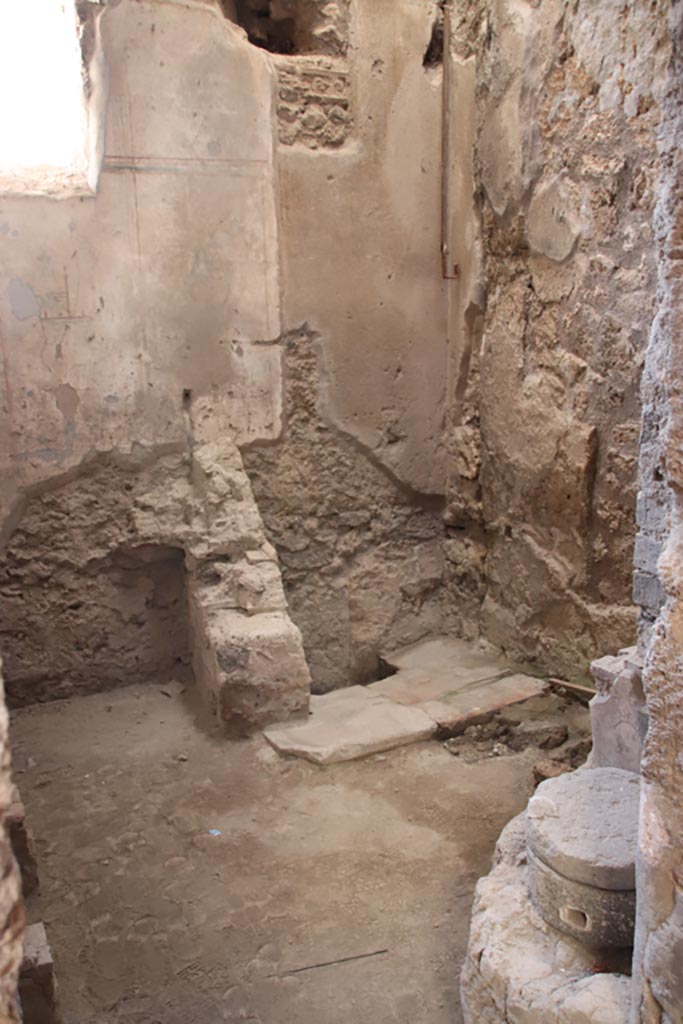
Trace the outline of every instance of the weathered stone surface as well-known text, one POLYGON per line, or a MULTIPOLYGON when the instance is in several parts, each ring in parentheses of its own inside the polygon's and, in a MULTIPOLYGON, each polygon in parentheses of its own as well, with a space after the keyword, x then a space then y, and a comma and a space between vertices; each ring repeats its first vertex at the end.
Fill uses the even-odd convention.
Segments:
POLYGON ((590 670, 596 685, 598 692, 609 692, 620 674, 626 667, 626 658, 621 654, 617 656, 607 655, 592 661, 590 665, 590 670))
MULTIPOLYGON (((461 221, 471 243, 471 265, 481 259, 486 286, 486 308, 467 297, 464 334, 454 335, 451 473, 447 504, 463 536, 453 541, 452 623, 472 636, 478 628, 512 658, 537 660, 544 671, 576 679, 597 652, 634 642, 635 618, 631 602, 636 465, 640 426, 638 395, 645 345, 654 314, 653 183, 659 160, 657 147, 658 99, 669 50, 664 11, 650 12, 637 3, 570 4, 564 0, 538 4, 470 0, 451 15, 455 68, 467 60, 476 66, 473 194, 484 198, 477 208, 480 220, 461 221), (607 43, 604 26, 613 22, 629 26, 607 43), (623 90, 615 68, 626 68, 623 90)), ((459 279, 469 282, 470 264, 459 279)))
POLYGON ((630 984, 627 976, 614 973, 592 973, 594 954, 578 942, 550 927, 536 911, 529 897, 524 838, 525 822, 521 817, 513 820, 501 834, 492 872, 477 883, 467 956, 461 976, 461 994, 465 1024, 624 1024, 628 1012, 630 984))
POLYGON ((339 61, 317 57, 298 57, 294 60, 278 60, 278 137, 281 144, 287 145, 302 144, 313 150, 321 148, 339 148, 349 139, 353 126, 353 118, 351 108, 351 74, 347 65, 340 66, 339 61))
POLYGON ((544 692, 545 686, 544 681, 534 677, 518 673, 512 673, 501 678, 484 681, 465 687, 461 692, 450 692, 435 700, 429 700, 419 705, 437 722, 442 731, 454 733, 459 732, 476 722, 485 720, 492 714, 506 707, 512 706, 544 692))
POLYGON ((287 428, 280 442, 245 450, 244 460, 268 534, 278 550, 291 615, 301 630, 316 693, 377 678, 380 651, 442 631, 443 530, 438 508, 407 494, 384 468, 357 448, 355 441, 329 425, 320 410, 320 399, 327 386, 323 340, 309 327, 287 333, 281 341, 286 372, 284 410, 287 428))
POLYGON ((293 754, 320 764, 327 764, 351 760, 428 738, 436 732, 436 723, 421 709, 398 704, 384 697, 371 694, 368 688, 357 686, 311 698, 311 716, 304 724, 275 726, 265 730, 264 734, 270 743, 282 754, 293 754))
POLYGON ((560 931, 597 950, 629 949, 633 946, 636 900, 635 888, 629 890, 605 889, 575 881, 550 868, 541 860, 528 851, 529 879, 530 894, 536 908, 547 923, 560 931))
POLYGON ((529 205, 527 221, 527 232, 530 246, 535 252, 560 263, 570 255, 579 233, 578 217, 568 190, 560 178, 537 187, 529 205))
POLYGON ((303 654, 300 633, 285 612, 269 612, 256 615, 247 615, 232 609, 203 608, 200 600, 195 607, 193 619, 195 635, 195 662, 200 683, 220 721, 230 728, 245 732, 286 718, 307 708, 310 689, 310 678, 303 654))
POLYGON ((23 704, 149 679, 163 679, 194 663, 197 685, 206 692, 222 722, 234 715, 234 725, 256 727, 305 707, 310 680, 299 633, 289 618, 276 554, 267 541, 239 451, 227 434, 220 444, 212 436, 218 425, 199 414, 193 450, 138 459, 97 459, 79 475, 32 500, 0 560, 0 589, 6 609, 5 642, 10 693, 14 703, 23 704), (240 651, 240 675, 231 674, 231 699, 224 696, 225 673, 218 663, 232 644, 240 651))
POLYGON ((545 686, 543 680, 515 672, 514 667, 487 645, 470 643, 450 637, 436 637, 382 655, 382 664, 394 670, 394 674, 367 687, 371 693, 383 696, 402 704, 419 707, 435 720, 442 732, 459 732, 471 724, 485 719, 498 710, 540 694, 545 686))
POLYGON ((124 0, 105 9, 100 18, 102 48, 108 71, 100 103, 107 113, 104 159, 97 196, 60 200, 4 197, 0 200, 4 258, 0 272, 0 313, 6 372, 3 383, 1 436, 11 439, 0 464, 0 499, 8 510, 22 489, 80 465, 89 454, 186 441, 185 407, 203 396, 222 400, 229 408, 233 435, 242 443, 279 434, 281 381, 279 351, 261 343, 280 335, 280 281, 277 239, 273 126, 275 72, 266 54, 249 44, 242 32, 206 3, 171 4, 160 11, 158 2, 124 0), (31 299, 31 316, 20 316, 26 304, 13 308, 10 284, 15 279, 31 299), (175 90, 182 101, 160 107, 156 98, 175 90))
MULTIPOLYGON (((316 395, 321 425, 347 440, 360 474, 369 462, 395 489, 391 505, 438 512, 446 477, 447 357, 448 286, 443 282, 441 264, 442 89, 440 69, 424 68, 423 59, 430 42, 436 12, 434 4, 400 0, 362 0, 354 5, 348 51, 341 67, 350 74, 353 121, 353 139, 333 152, 321 146, 315 154, 299 143, 279 147, 279 195, 287 215, 280 226, 284 322, 288 331, 307 323, 320 339, 322 370, 316 395), (369 245, 368 225, 376 225, 369 245)), ((319 467, 313 458, 306 461, 305 487, 317 485, 319 467)), ((376 492, 366 492, 353 511, 372 510, 368 497, 376 492)), ((376 526, 386 538, 387 517, 380 513, 376 526)), ((462 238, 463 249, 471 251, 471 238, 462 238)), ((341 475, 334 489, 344 498, 341 475)), ((327 131, 323 118, 317 131, 327 131)))
POLYGON ((553 870, 569 879, 586 885, 608 890, 635 890, 635 862, 637 842, 640 781, 636 774, 613 768, 597 768, 582 770, 542 783, 529 802, 526 822, 528 850, 553 870))
POLYGON ((649 728, 644 750, 638 866, 638 893, 631 1024, 680 1024, 683 1019, 683 958, 680 951, 683 926, 683 764, 680 747, 683 734, 683 600, 683 413, 680 384, 683 374, 683 148, 683 9, 676 3, 666 3, 661 13, 662 52, 668 59, 664 75, 652 84, 661 112, 657 135, 661 154, 656 181, 657 203, 655 221, 658 267, 658 313, 650 337, 643 386, 643 441, 639 469, 640 490, 639 519, 640 532, 664 546, 656 568, 666 597, 655 622, 650 607, 642 610, 639 637, 645 658, 643 680, 649 715, 649 728))
POLYGON ((644 743, 647 733, 649 720, 643 692, 641 672, 628 668, 619 674, 608 690, 599 694, 590 701, 591 722, 593 738, 592 767, 614 767, 636 773, 640 771, 644 743))
POLYGON ((487 645, 471 643, 451 637, 439 636, 404 646, 394 651, 382 653, 381 660, 394 674, 370 686, 371 690, 406 703, 418 703, 422 699, 437 697, 478 682, 495 679, 512 673, 514 667, 500 656, 499 652, 487 645), (426 676, 427 682, 420 678, 426 676))

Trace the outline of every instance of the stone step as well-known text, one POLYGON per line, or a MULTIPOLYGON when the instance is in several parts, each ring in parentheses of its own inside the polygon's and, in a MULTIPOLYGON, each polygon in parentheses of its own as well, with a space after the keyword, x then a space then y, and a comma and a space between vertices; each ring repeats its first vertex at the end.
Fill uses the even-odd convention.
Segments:
POLYGON ((351 760, 429 738, 439 732, 457 733, 475 722, 484 720, 497 710, 543 693, 544 681, 522 673, 489 648, 455 639, 439 637, 426 640, 386 656, 382 659, 396 674, 368 686, 354 686, 312 698, 309 720, 268 727, 263 734, 281 754, 291 754, 322 764, 351 760))
POLYGON ((289 723, 268 728, 263 732, 266 738, 280 753, 297 755, 319 764, 327 764, 359 758, 432 737, 437 728, 435 721, 420 709, 406 706, 369 692, 369 687, 355 686, 311 699, 309 720, 300 724, 289 723))

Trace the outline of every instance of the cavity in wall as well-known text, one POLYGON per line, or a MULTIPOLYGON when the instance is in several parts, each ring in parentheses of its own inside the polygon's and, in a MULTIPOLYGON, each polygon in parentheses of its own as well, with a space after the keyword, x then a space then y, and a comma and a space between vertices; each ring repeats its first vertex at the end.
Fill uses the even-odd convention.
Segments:
POLYGON ((350 43, 351 3, 347 0, 223 0, 223 9, 227 16, 244 27, 251 42, 275 54, 278 81, 276 106, 279 142, 284 145, 299 143, 312 149, 340 147, 347 140, 352 128, 350 68, 348 61, 350 43))

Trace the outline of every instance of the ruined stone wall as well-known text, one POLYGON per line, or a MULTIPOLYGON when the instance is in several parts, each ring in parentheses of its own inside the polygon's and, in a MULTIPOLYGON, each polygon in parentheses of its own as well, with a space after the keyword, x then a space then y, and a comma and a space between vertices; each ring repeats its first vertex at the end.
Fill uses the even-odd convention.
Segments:
POLYGON ((676 0, 666 1, 658 12, 661 23, 669 30, 663 50, 670 60, 655 95, 662 115, 658 128, 659 163, 656 186, 657 204, 654 223, 658 266, 657 314, 650 339, 643 390, 643 441, 640 464, 639 545, 646 539, 654 548, 645 579, 656 580, 665 602, 653 628, 651 590, 638 581, 643 568, 638 545, 636 549, 636 594, 642 606, 642 643, 649 641, 645 662, 644 679, 650 723, 642 768, 636 939, 633 979, 632 1024, 680 1024, 683 1019, 683 660, 683 394, 683 41, 683 6, 676 0))
POLYGON ((351 34, 351 0, 220 0, 226 17, 243 27, 251 43, 276 55, 278 137, 281 144, 290 145, 300 143, 312 149, 340 147, 350 138, 353 122, 349 57, 351 34))
MULTIPOLYGON (((87 471, 30 501, 20 523, 0 557, 0 599, 3 611, 0 634, 8 699, 12 706, 86 693, 146 680, 183 678, 191 661, 184 550, 169 544, 148 543, 138 521, 141 509, 150 504, 149 491, 165 488, 170 493, 190 470, 187 456, 171 455, 153 461, 150 466, 117 465, 115 460, 96 460, 87 471)), ((184 510, 181 501, 165 527, 168 540, 178 539, 184 510)))
POLYGON ((98 17, 107 81, 99 83, 107 102, 104 157, 96 196, 53 198, 0 196, 0 313, 4 367, 0 413, 0 502, 6 515, 26 488, 73 469, 93 453, 186 442, 185 405, 210 395, 229 420, 230 434, 239 441, 275 437, 279 430, 280 371, 278 350, 267 344, 281 333, 274 155, 274 74, 268 56, 248 43, 242 32, 206 3, 126 0, 104 7, 98 17))
POLYGON ((441 504, 402 485, 377 459, 373 459, 324 415, 321 398, 326 365, 325 341, 307 325, 282 337, 285 384, 284 410, 285 434, 278 443, 245 451, 244 459, 260 509, 279 554, 290 612, 303 632, 308 662, 317 691, 378 678, 378 654, 440 631, 442 622, 441 591, 443 571, 441 504))
POLYGON ((449 587, 457 620, 462 574, 473 591, 479 571, 478 604, 470 602, 470 618, 478 613, 481 632, 513 656, 538 660, 544 668, 571 677, 585 672, 590 656, 634 642, 635 614, 631 599, 637 449, 640 429, 639 382, 654 305, 655 273, 651 226, 657 155, 653 139, 659 113, 652 96, 661 67, 662 22, 656 5, 625 5, 607 0, 600 4, 546 0, 541 4, 492 0, 455 6, 452 45, 456 64, 476 60, 475 184, 480 220, 485 296, 460 312, 470 320, 452 358, 449 523, 461 531, 449 541, 449 587))
MULTIPOLYGON (((248 43, 243 32, 225 19, 217 1, 123 0, 98 11, 107 117, 98 194, 79 198, 0 197, 0 309, 2 350, 0 488, 2 635, 10 693, 17 704, 176 673, 192 656, 198 680, 219 720, 246 730, 306 707, 310 680, 298 631, 288 616, 276 555, 267 543, 236 443, 275 438, 281 430, 280 303, 275 157, 275 73, 268 56, 248 43)), ((84 45, 98 47, 98 36, 84 33, 84 45)))
POLYGON ((440 509, 445 487, 444 420, 446 407, 447 289, 441 277, 440 242, 441 180, 440 130, 442 98, 440 70, 423 66, 437 12, 435 0, 353 0, 343 57, 276 56, 280 145, 278 153, 284 332, 280 343, 285 365, 285 408, 282 439, 273 445, 252 445, 244 457, 268 532, 279 551, 291 613, 302 631, 315 686, 320 690, 374 678, 380 651, 442 629, 440 586, 442 570, 440 509))
POLYGON ((200 693, 213 713, 229 730, 244 732, 306 708, 311 684, 299 632, 289 617, 276 551, 266 540, 261 519, 238 449, 230 440, 227 420, 217 422, 214 407, 197 403, 188 419, 193 446, 96 456, 77 471, 43 484, 28 500, 19 524, 0 559, 0 594, 3 605, 2 645, 6 656, 6 676, 11 702, 20 705, 150 680, 191 679, 190 664, 200 693))

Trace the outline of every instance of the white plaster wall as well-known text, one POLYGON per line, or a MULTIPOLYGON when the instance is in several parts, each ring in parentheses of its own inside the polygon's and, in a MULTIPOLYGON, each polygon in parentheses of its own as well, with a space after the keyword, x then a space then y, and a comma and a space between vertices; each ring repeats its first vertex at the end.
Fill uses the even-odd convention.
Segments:
POLYGON ((104 159, 97 196, 62 199, 0 197, 0 343, 2 347, 0 497, 7 511, 19 490, 77 466, 90 452, 184 442, 183 391, 187 389, 217 411, 238 442, 272 438, 280 430, 280 359, 277 347, 267 344, 280 334, 280 315, 272 109, 273 75, 268 56, 248 44, 243 33, 224 19, 216 5, 158 0, 124 0, 102 13, 101 27, 108 74, 108 105, 104 159))
POLYGON ((282 240, 285 324, 291 328, 306 321, 322 336, 325 369, 320 405, 330 421, 388 468, 403 484, 422 492, 444 494, 446 466, 444 436, 446 393, 447 303, 440 258, 442 72, 425 70, 422 63, 436 12, 434 0, 355 0, 352 9, 352 35, 349 59, 353 85, 354 140, 341 149, 312 151, 300 145, 280 147, 279 161, 282 208, 282 240))

